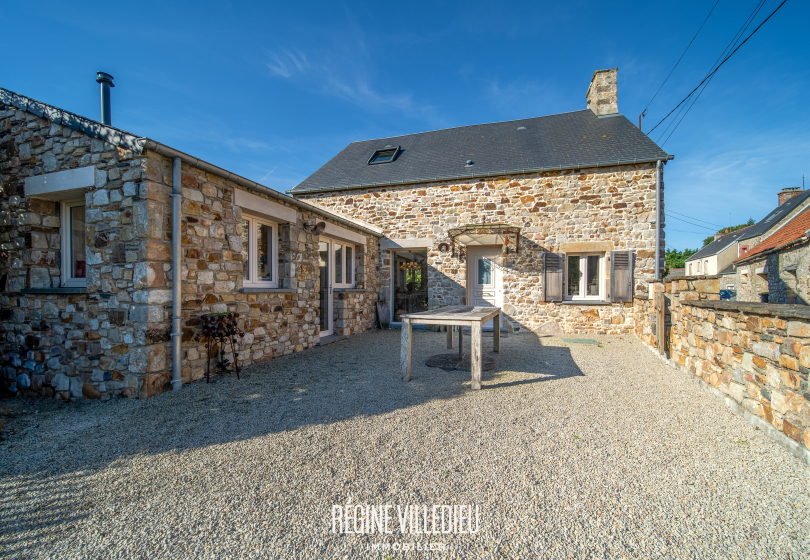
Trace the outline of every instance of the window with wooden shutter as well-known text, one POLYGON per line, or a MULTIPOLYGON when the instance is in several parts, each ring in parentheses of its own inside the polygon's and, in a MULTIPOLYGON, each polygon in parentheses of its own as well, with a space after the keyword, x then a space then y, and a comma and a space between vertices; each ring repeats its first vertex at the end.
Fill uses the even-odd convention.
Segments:
POLYGON ((564 283, 563 285, 565 253, 557 253, 543 252, 544 276, 544 301, 563 301, 564 293, 564 283))
POLYGON ((634 253, 631 251, 611 251, 610 278, 610 302, 632 302, 634 290, 633 287, 634 253))

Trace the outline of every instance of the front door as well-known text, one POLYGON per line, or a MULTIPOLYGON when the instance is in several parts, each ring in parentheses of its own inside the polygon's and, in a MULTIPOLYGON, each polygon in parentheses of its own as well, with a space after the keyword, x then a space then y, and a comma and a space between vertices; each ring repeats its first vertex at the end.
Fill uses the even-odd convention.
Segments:
POLYGON ((333 332, 333 299, 332 264, 333 260, 331 257, 332 249, 330 241, 319 241, 320 300, 320 337, 330 336, 333 332))
MULTIPOLYGON (((496 259, 501 255, 501 246, 476 249, 468 249, 468 305, 476 307, 501 307, 503 295, 502 272, 500 267, 496 265, 496 259)), ((489 320, 483 327, 484 330, 493 331, 493 320, 489 320)))

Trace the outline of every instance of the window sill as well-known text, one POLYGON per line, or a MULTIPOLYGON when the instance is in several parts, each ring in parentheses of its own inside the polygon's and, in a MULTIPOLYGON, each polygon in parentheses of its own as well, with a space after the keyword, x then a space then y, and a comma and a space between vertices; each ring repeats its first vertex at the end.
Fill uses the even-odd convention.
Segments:
POLYGON ((367 290, 363 288, 334 288, 333 292, 366 292, 367 290))
POLYGON ((238 290, 241 293, 295 293, 297 290, 293 288, 282 288, 262 287, 258 287, 253 286, 249 287, 244 287, 238 290))
POLYGON ((609 306, 613 303, 609 301, 598 300, 566 300, 560 303, 563 305, 573 305, 582 306, 582 305, 609 306))
POLYGON ((21 293, 26 294, 86 294, 87 290, 86 287, 59 287, 55 288, 25 288, 21 290, 21 293))

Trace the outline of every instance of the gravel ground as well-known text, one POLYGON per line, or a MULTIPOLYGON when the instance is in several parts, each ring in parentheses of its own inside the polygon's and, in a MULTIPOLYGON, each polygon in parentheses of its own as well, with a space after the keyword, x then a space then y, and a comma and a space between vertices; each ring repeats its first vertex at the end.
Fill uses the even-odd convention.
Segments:
POLYGON ((496 370, 484 373, 484 390, 471 392, 469 373, 424 367, 426 357, 446 351, 441 333, 415 332, 413 378, 407 385, 398 379, 399 331, 365 333, 300 355, 247 368, 241 381, 228 377, 207 386, 203 381, 149 400, 76 403, 29 401, 28 413, 6 420, 12 436, 0 444, 0 556, 15 558, 568 558, 775 558, 796 560, 810 556, 810 487, 807 467, 673 369, 656 359, 632 336, 596 337, 602 346, 566 345, 559 339, 523 334, 504 338, 496 370), (331 507, 349 502, 356 504, 477 504, 481 529, 477 534, 400 535, 397 523, 394 535, 331 535, 331 507), (445 547, 432 552, 369 549, 384 544, 445 547))

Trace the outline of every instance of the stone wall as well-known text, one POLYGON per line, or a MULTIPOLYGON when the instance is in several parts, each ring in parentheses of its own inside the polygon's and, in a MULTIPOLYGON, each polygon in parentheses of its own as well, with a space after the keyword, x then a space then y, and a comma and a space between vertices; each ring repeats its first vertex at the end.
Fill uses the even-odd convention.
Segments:
POLYGON ((128 316, 139 295, 136 262, 149 255, 153 248, 138 237, 137 215, 145 160, 137 154, 38 116, 0 104, 0 177, 4 191, 0 204, 3 249, 12 254, 1 299, 0 330, 3 342, 3 378, 0 390, 26 395, 56 395, 64 399, 79 397, 106 398, 114 393, 138 397, 148 367, 163 366, 153 361, 128 316), (59 203, 24 197, 24 179, 28 176, 93 166, 96 184, 86 190, 87 290, 61 290, 60 267, 61 260, 59 203))
POLYGON ((730 407, 757 425, 767 428, 771 435, 810 465, 810 394, 808 387, 808 374, 810 370, 810 312, 806 307, 752 303, 684 300, 679 308, 672 308, 671 362, 711 387, 718 396, 722 396, 730 407))
POLYGON ((757 270, 763 270, 767 262, 767 257, 763 256, 759 258, 737 266, 737 301, 746 302, 760 302, 762 293, 769 293, 769 288, 768 275, 765 273, 757 273, 757 270))
MULTIPOLYGON (((429 304, 431 308, 462 303, 466 295, 466 261, 457 254, 439 252, 439 243, 449 243, 448 229, 471 223, 505 223, 522 227, 519 252, 510 254, 499 263, 503 270, 504 310, 512 328, 544 332, 597 333, 633 333, 633 304, 591 305, 564 305, 543 302, 543 251, 565 251, 566 244, 595 243, 618 250, 635 250, 635 291, 646 294, 648 283, 654 279, 655 207, 655 167, 651 164, 607 168, 559 171, 468 181, 437 182, 408 186, 360 189, 304 195, 298 197, 384 228, 384 235, 392 239, 431 239, 428 249, 429 304)), ((389 281, 390 253, 385 252, 379 261, 382 287, 389 281)))
MULTIPOLYGON (((171 160, 153 152, 136 153, 27 112, 0 103, 0 179, 5 194, 0 199, 0 244, 10 256, 0 297, 1 394, 70 398, 150 397, 170 388, 171 279, 171 160), (79 168, 93 168, 94 185, 78 193, 86 201, 86 288, 63 288, 60 280, 61 246, 59 201, 25 197, 24 178, 79 168)), ((183 319, 183 380, 201 378, 205 367, 205 346, 199 331, 199 314, 228 311, 239 312, 246 335, 239 359, 245 364, 299 351, 318 343, 319 307, 318 239, 302 227, 307 223, 337 221, 291 204, 276 202, 296 209, 295 220, 279 227, 281 289, 258 292, 242 291, 241 209, 233 204, 236 183, 184 164, 182 169, 183 319)), ((349 335, 374 326, 374 299, 379 289, 377 237, 368 235, 365 251, 358 251, 357 286, 360 290, 341 298, 338 331, 349 335)))
POLYGON ((810 305, 810 244, 803 242, 777 252, 740 264, 737 268, 738 301, 759 302, 761 293, 768 293, 768 303, 810 305), (767 271, 758 274, 756 270, 767 267, 767 271))

